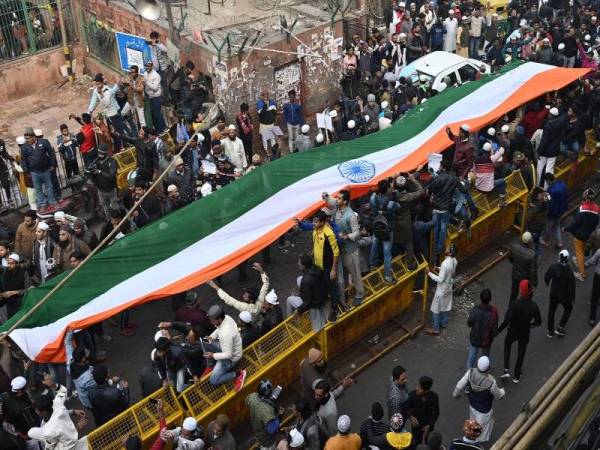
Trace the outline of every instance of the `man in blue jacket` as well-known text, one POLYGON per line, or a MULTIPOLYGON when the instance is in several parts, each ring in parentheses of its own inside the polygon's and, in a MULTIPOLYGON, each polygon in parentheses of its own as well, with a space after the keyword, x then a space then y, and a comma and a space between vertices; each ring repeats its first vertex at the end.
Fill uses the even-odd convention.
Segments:
POLYGON ((41 140, 36 137, 34 131, 31 127, 26 127, 24 135, 26 141, 21 150, 22 167, 25 172, 31 173, 36 195, 36 201, 40 212, 53 212, 57 205, 57 201, 54 194, 51 176, 51 172, 56 166, 56 160, 53 149, 47 140, 43 139, 41 140))
POLYGON ((566 212, 568 205, 568 193, 566 184, 560 180, 556 180, 555 176, 551 173, 544 173, 544 180, 549 186, 547 192, 550 197, 547 216, 548 220, 540 241, 541 245, 548 246, 551 234, 554 233, 556 240, 556 246, 562 249, 562 239, 560 223, 562 215, 566 212))
POLYGON ((289 152, 296 152, 296 141, 300 128, 304 123, 302 107, 297 98, 296 91, 293 89, 288 92, 289 102, 283 106, 283 117, 284 125, 287 125, 288 134, 289 152))

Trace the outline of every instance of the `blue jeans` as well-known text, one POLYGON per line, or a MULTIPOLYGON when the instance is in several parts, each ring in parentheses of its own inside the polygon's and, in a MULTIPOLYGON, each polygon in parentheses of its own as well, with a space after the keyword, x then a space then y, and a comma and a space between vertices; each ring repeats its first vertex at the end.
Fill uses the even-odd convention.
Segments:
POLYGON ((49 171, 43 172, 31 172, 35 191, 36 195, 36 200, 38 208, 44 207, 50 204, 54 204, 57 202, 54 193, 51 175, 49 171))
MULTIPOLYGON (((480 37, 475 37, 471 36, 469 39, 469 48, 468 53, 470 58, 477 59, 479 59, 479 49, 480 37)), ((463 80, 464 84, 465 80, 463 80)))
POLYGON ((432 313, 432 318, 433 330, 438 333, 440 332, 440 328, 442 327, 446 328, 448 324, 449 318, 449 311, 441 311, 438 313, 432 313))
POLYGON ((166 127, 162 113, 161 109, 163 101, 163 97, 156 97, 152 98, 149 98, 153 127, 157 133, 161 133, 166 127))
POLYGON ((506 183, 504 178, 499 178, 494 180, 494 187, 497 191, 500 196, 505 196, 506 194, 506 183))
POLYGON ((392 278, 392 270, 391 266, 392 258, 393 236, 391 232, 390 233, 389 241, 381 241, 374 235, 370 254, 370 261, 371 267, 377 267, 380 260, 379 255, 379 247, 381 242, 383 248, 383 254, 384 276, 387 280, 392 278))
POLYGON ((434 253, 441 253, 444 249, 447 233, 447 229, 450 219, 450 213, 446 211, 438 211, 434 210, 433 215, 434 244, 434 253))
POLYGON ((469 349, 466 367, 467 370, 476 366, 477 356, 479 351, 481 350, 482 356, 489 356, 490 351, 490 347, 485 348, 481 347, 474 346, 471 344, 469 344, 469 349))
POLYGON ((578 157, 579 149, 580 151, 580 146, 578 140, 570 143, 566 143, 566 144, 561 142, 560 146, 561 154, 564 158, 569 159, 576 161, 578 157))
MULTIPOLYGON (((220 360, 216 360, 208 359, 207 362, 209 366, 214 363, 213 370, 211 373, 209 380, 212 385, 217 386, 224 384, 233 380, 236 378, 236 373, 233 369, 234 365, 232 361, 228 359, 220 360)), ((204 351, 216 353, 221 351, 221 347, 217 340, 210 343, 203 342, 204 351)))
POLYGON ((429 240, 430 232, 433 227, 433 221, 425 222, 416 220, 413 224, 413 236, 415 244, 415 252, 421 254, 427 259, 429 259, 429 240))

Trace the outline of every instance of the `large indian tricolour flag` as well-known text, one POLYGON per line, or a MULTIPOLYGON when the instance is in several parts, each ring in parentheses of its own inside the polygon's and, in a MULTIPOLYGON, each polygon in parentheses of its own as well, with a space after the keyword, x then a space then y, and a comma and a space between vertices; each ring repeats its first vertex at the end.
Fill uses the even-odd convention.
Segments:
MULTIPOLYGON (((505 113, 543 94, 560 88, 584 75, 587 70, 558 68, 535 63, 514 64, 495 75, 448 90, 413 109, 390 128, 349 142, 342 142, 290 155, 259 168, 219 191, 169 215, 118 241, 95 256, 41 307, 9 335, 30 358, 43 362, 64 360, 63 341, 66 330, 84 328, 115 315, 125 309, 190 289, 233 268, 271 243, 293 226, 293 217, 306 217, 321 206, 321 192, 333 192, 349 187, 355 196, 364 193, 383 177, 412 169, 426 160, 429 153, 442 151, 451 144, 445 132, 447 126, 456 131, 464 121, 474 130, 480 129, 505 113)), ((31 290, 25 298, 22 310, 0 329, 5 332, 25 312, 32 308, 60 280, 59 276, 44 286, 31 290)))

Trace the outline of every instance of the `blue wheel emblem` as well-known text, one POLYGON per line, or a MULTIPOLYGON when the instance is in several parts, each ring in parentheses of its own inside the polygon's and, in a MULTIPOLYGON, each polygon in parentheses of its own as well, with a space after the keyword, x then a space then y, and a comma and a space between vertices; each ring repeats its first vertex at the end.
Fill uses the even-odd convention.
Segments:
POLYGON ((341 175, 353 183, 364 183, 372 179, 375 175, 375 165, 369 161, 363 160, 352 160, 339 164, 338 169, 341 175))

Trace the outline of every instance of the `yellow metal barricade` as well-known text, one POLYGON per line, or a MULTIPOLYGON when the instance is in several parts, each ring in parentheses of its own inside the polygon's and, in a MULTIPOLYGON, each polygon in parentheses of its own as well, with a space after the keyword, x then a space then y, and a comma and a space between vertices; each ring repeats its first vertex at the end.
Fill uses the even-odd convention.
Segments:
POLYGON ((127 178, 129 173, 136 168, 137 164, 135 148, 134 147, 130 147, 118 153, 113 156, 117 164, 117 188, 120 190, 126 190, 128 187, 128 182, 127 178))
POLYGON ((105 424, 97 428, 87 436, 88 449, 93 450, 121 450, 125 439, 132 435, 138 435, 141 439, 145 446, 159 434, 159 419, 156 405, 151 402, 150 398, 162 400, 167 425, 180 424, 183 418, 184 412, 172 387, 160 389, 153 394, 137 403, 105 424))
POLYGON ((598 150, 596 146, 596 140, 594 134, 590 131, 588 135, 585 147, 580 151, 576 167, 571 159, 566 159, 557 164, 554 170, 554 174, 557 179, 564 181, 567 185, 568 189, 574 189, 576 188, 595 174, 598 168, 598 150))
POLYGON ((476 254, 493 240, 499 237, 517 223, 520 231, 524 231, 524 218, 526 217, 528 201, 528 190, 520 172, 513 172, 505 178, 506 184, 506 206, 500 208, 500 198, 496 192, 482 193, 473 188, 471 192, 472 197, 478 208, 479 214, 471 225, 469 237, 465 231, 459 232, 454 225, 450 225, 448 231, 447 244, 453 243, 457 246, 460 257, 462 258, 476 254))

